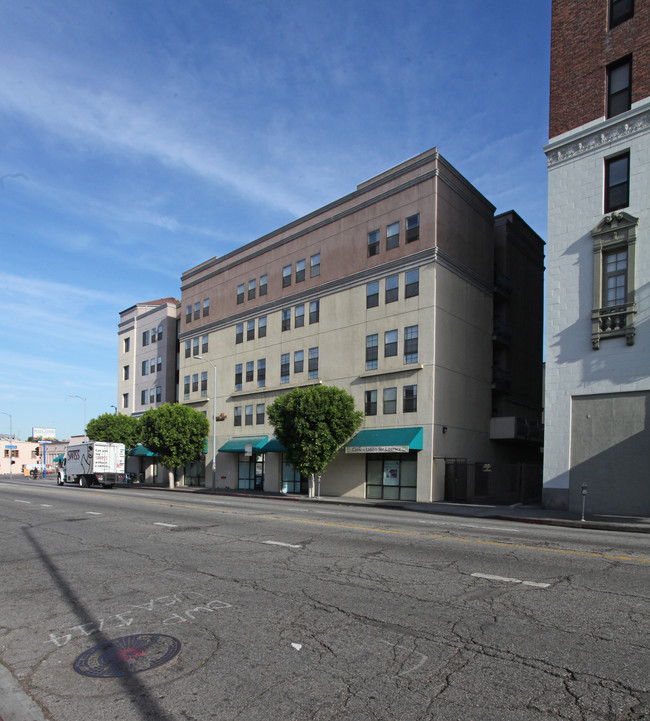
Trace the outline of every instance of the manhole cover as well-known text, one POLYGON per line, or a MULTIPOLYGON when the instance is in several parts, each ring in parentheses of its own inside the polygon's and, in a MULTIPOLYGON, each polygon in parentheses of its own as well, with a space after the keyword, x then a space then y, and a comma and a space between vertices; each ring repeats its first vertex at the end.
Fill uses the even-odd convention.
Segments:
POLYGON ((74 662, 73 666, 75 671, 81 675, 100 678, 117 677, 122 677, 145 671, 159 666, 166 663, 176 656, 180 650, 181 644, 179 640, 171 636, 159 634, 135 634, 107 641, 90 648, 79 655, 74 662))

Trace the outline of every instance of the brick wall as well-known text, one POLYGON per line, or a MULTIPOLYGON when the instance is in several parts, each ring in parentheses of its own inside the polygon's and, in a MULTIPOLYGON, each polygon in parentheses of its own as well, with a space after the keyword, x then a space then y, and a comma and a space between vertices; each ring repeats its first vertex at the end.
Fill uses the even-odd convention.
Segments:
POLYGON ((632 103, 650 96, 650 1, 636 0, 635 17, 608 31, 608 0, 553 0, 552 17, 549 137, 553 138, 591 121, 604 117, 606 110, 606 66, 629 54, 633 54, 632 103))

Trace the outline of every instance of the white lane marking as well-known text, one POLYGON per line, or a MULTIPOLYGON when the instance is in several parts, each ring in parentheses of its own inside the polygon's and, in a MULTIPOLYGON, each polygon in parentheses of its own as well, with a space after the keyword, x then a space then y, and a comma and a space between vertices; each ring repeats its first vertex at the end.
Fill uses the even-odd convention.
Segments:
POLYGON ((301 545, 297 545, 286 543, 274 541, 265 541, 264 544, 270 545, 274 545, 291 548, 302 548, 302 546, 301 545))
POLYGON ((540 588, 548 588, 552 584, 546 583, 541 583, 513 578, 499 576, 495 575, 478 573, 471 573, 473 577, 496 581, 514 583, 535 587, 540 588))
POLYGON ((15 502, 20 503, 27 504, 31 504, 31 502, 30 501, 14 499, 15 502))
POLYGON ((40 504, 41 507, 52 507, 52 505, 50 504, 40 504))
MULTIPOLYGON (((503 532, 506 530, 503 526, 482 526, 474 524, 467 524, 439 521, 419 520, 418 524, 437 525, 450 526, 454 528, 468 528, 503 532)), ((507 528, 507 533, 519 533, 521 529, 515 529, 507 528)))
POLYGON ((171 524, 159 522, 154 522, 153 526, 154 525, 157 525, 165 527, 172 528, 179 527, 175 524, 171 524))
POLYGON ((95 512, 89 511, 85 513, 89 515, 101 515, 103 514, 99 512, 95 512))

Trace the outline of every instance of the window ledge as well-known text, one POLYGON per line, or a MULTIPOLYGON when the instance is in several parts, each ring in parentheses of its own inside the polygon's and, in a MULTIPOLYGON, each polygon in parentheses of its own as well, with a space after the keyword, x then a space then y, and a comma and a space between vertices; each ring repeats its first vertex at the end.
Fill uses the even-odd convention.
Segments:
POLYGON ((424 364, 409 364, 392 369, 367 371, 359 375, 360 378, 372 378, 380 376, 397 374, 406 372, 408 373, 421 371, 424 367, 424 364))

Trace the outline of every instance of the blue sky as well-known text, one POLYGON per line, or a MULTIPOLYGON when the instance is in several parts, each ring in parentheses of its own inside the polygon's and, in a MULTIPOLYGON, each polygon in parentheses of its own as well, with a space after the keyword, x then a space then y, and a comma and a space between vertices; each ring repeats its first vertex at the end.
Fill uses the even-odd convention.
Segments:
MULTIPOLYGON (((542 148, 548 139, 550 0, 373 1, 215 0, 38 0, 29 4, 0 0, 3 21, 0 25, 0 411, 11 414, 17 438, 26 439, 33 426, 54 428, 61 439, 83 431, 83 402, 71 395, 86 397, 87 421, 117 405, 117 326, 120 311, 140 301, 180 295, 180 273, 211 257, 223 254, 354 190, 359 183, 434 146, 501 211, 514 209, 546 239, 546 163, 542 148)), ((9 417, 0 414, 0 433, 9 433, 9 417)))

